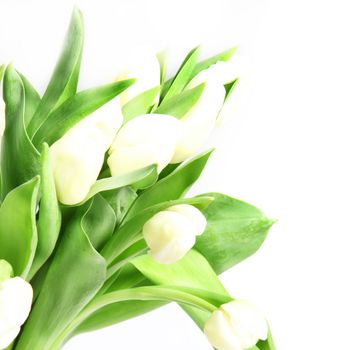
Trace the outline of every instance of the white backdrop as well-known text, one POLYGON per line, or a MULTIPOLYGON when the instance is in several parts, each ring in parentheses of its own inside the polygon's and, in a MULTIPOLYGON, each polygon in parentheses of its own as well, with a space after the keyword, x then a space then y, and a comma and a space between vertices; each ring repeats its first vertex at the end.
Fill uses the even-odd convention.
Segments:
MULTIPOLYGON (((348 1, 278 0, 231 0, 195 1, 141 0, 89 1, 75 1, 84 12, 86 27, 86 44, 82 74, 82 88, 111 79, 119 51, 127 45, 146 43, 157 48, 172 47, 171 65, 180 61, 186 51, 201 42, 204 46, 203 55, 238 44, 237 71, 241 80, 223 125, 212 138, 217 150, 209 166, 193 192, 221 191, 254 204, 265 210, 268 215, 279 219, 261 250, 255 255, 223 275, 222 279, 233 296, 251 299, 261 306, 269 318, 279 350, 344 349, 348 347, 350 302, 349 269, 350 264, 349 245, 349 153, 350 149, 349 130, 350 62, 349 39, 350 27, 348 1)), ((13 62, 42 92, 57 57, 74 1, 0 1, 0 62, 13 62)), ((205 338, 192 322, 173 304, 157 311, 113 327, 76 337, 64 349, 130 349, 175 350, 211 349, 205 338)))

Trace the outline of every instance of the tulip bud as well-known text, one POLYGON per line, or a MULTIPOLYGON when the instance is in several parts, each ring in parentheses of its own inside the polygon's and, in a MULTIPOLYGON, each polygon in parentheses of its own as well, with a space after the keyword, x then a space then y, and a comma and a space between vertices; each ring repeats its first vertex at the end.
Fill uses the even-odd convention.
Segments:
POLYGON ((260 340, 266 340, 268 333, 268 326, 264 317, 256 307, 247 301, 239 300, 235 300, 223 305, 215 311, 212 314, 205 324, 204 331, 205 334, 212 345, 219 350, 245 350, 251 348, 260 340))
POLYGON ((133 119, 122 127, 118 133, 109 151, 110 155, 107 162, 110 168, 112 176, 119 176, 127 173, 153 164, 157 164, 158 173, 168 164, 173 156, 180 129, 180 121, 171 116, 158 114, 147 114, 133 119))
MULTIPOLYGON (((25 322, 30 312, 33 295, 33 293, 31 285, 21 278, 17 277, 11 278, 9 275, 7 279, 0 280, 0 349, 4 349, 9 346, 19 333, 21 325, 25 322)), ((4 276, 7 272, 9 264, 5 262, 5 266, 3 260, 0 260, 0 275, 4 276)))
MULTIPOLYGON (((121 105, 123 106, 133 98, 149 89, 154 88, 160 85, 160 66, 156 54, 150 49, 146 47, 139 47, 136 49, 132 49, 128 51, 130 53, 126 56, 121 58, 120 68, 116 78, 116 81, 127 79, 136 79, 136 82, 120 94, 121 105)), ((157 98, 158 101, 159 96, 157 98)))
POLYGON ((175 153, 170 163, 179 163, 187 159, 200 149, 210 135, 215 126, 217 118, 224 102, 226 91, 223 84, 229 79, 227 75, 227 63, 220 62, 204 70, 191 80, 186 89, 191 89, 203 83, 206 83, 204 90, 199 100, 191 110, 181 119, 182 127, 182 133, 178 142, 175 153))
POLYGON ((60 202, 69 205, 74 205, 84 200, 92 185, 97 179, 104 161, 104 155, 112 143, 114 138, 122 123, 123 119, 118 98, 115 98, 71 128, 65 135, 51 146, 50 151, 52 158, 53 173, 56 187, 57 195, 60 202))
POLYGON ((190 205, 184 205, 171 206, 166 210, 159 212, 146 222, 143 227, 143 236, 149 248, 149 253, 157 262, 164 264, 171 264, 176 262, 185 256, 185 254, 195 245, 196 236, 200 235, 204 232, 206 224, 206 220, 203 214, 196 208, 190 205))

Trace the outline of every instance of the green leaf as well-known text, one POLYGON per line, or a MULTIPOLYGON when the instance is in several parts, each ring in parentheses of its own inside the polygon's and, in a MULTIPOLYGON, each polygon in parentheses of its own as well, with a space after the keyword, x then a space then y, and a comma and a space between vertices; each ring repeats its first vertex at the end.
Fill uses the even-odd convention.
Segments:
POLYGON ((22 81, 20 77, 10 64, 6 69, 4 77, 4 98, 6 105, 6 125, 4 134, 2 139, 1 158, 1 173, 2 177, 1 198, 3 199, 9 191, 29 180, 40 173, 40 156, 38 152, 32 144, 28 137, 25 127, 24 117, 25 109, 25 92, 22 81))
POLYGON ((39 176, 35 178, 11 191, 6 197, 0 208, 0 259, 4 259, 12 265, 15 275, 19 275, 26 278, 33 261, 38 239, 35 221, 35 213, 37 201, 39 184, 39 176))
POLYGON ((83 48, 84 36, 83 20, 81 12, 76 7, 73 12, 69 28, 64 43, 63 49, 47 88, 41 101, 33 117, 28 126, 28 133, 31 138, 46 120, 52 111, 67 99, 75 94, 78 82, 81 61, 83 48))
POLYGON ((199 85, 194 88, 186 90, 170 98, 161 104, 161 106, 156 109, 155 113, 171 115, 179 119, 185 116, 196 104, 200 98, 203 92, 205 87, 205 83, 199 85))
POLYGON ((3 64, 1 65, 0 66, 0 81, 1 83, 5 70, 6 66, 3 64))
POLYGON ((263 341, 259 341, 257 345, 258 349, 261 350, 276 350, 276 346, 273 339, 272 334, 270 329, 269 328, 268 336, 267 340, 263 341))
POLYGON ((84 118, 95 111, 130 86, 135 80, 130 79, 89 89, 78 93, 68 99, 48 115, 46 119, 37 130, 33 136, 33 144, 39 146, 45 142, 50 145, 60 138, 71 128, 77 123, 84 118))
POLYGON ((193 71, 196 65, 200 50, 200 47, 196 47, 189 52, 179 69, 175 76, 164 84, 161 94, 161 104, 165 102, 165 101, 181 92, 191 79, 192 75, 193 75, 193 71))
POLYGON ((224 85, 226 91, 225 100, 224 98, 224 102, 225 104, 231 95, 234 89, 238 83, 239 79, 237 78, 232 81, 224 85))
MULTIPOLYGON (((168 285, 198 289, 218 294, 226 298, 221 299, 223 304, 232 300, 232 299, 219 280, 212 268, 204 257, 199 253, 193 250, 192 249, 185 257, 175 264, 167 265, 157 263, 154 259, 147 255, 140 256, 132 261, 133 265, 150 280, 157 285, 168 285)), ((187 305, 181 305, 188 314, 190 315, 200 328, 203 328, 204 324, 210 315, 209 313, 187 305)), ((200 297, 204 297, 202 293, 200 297)))
POLYGON ((194 250, 191 250, 179 261, 173 264, 161 264, 148 255, 143 255, 132 260, 131 262, 144 276, 155 284, 162 285, 184 287, 196 289, 201 289, 228 296, 228 293, 207 261, 202 255, 194 250))
POLYGON ((122 111, 124 118, 124 123, 126 123, 132 119, 138 116, 149 113, 151 107, 157 96, 158 96, 160 89, 159 85, 146 91, 136 96, 123 106, 122 111))
POLYGON ((216 193, 208 193, 203 196, 210 196, 215 199, 202 211, 207 219, 207 227, 204 233, 198 237, 195 247, 209 262, 217 274, 221 273, 245 259, 257 251, 266 238, 268 231, 275 221, 268 218, 258 209, 251 205, 222 194, 216 193))
POLYGON ((163 85, 165 81, 167 72, 167 53, 165 50, 158 53, 157 56, 159 62, 160 68, 160 84, 163 85))
POLYGON ((125 215, 134 201, 137 197, 136 191, 130 186, 126 186, 115 190, 108 191, 100 193, 108 202, 113 209, 115 213, 116 217, 116 225, 120 226, 119 225, 122 221, 125 215))
POLYGON ((29 350, 38 349, 43 350, 56 349, 52 345, 55 341, 57 337, 89 302, 94 296, 102 285, 105 279, 106 267, 105 261, 97 252, 92 245, 87 234, 82 227, 83 213, 79 213, 79 215, 75 216, 68 225, 60 244, 48 271, 41 290, 25 325, 16 347, 17 350, 29 350))
POLYGON ((19 72, 17 72, 19 75, 22 81, 24 87, 25 97, 25 108, 24 117, 25 127, 27 127, 41 100, 39 94, 27 79, 26 77, 19 72))
POLYGON ((201 174, 213 150, 208 150, 179 167, 169 175, 156 183, 156 184, 146 190, 137 198, 126 216, 125 220, 129 219, 137 213, 144 209, 159 203, 176 199, 181 198, 199 177, 201 174))
POLYGON ((31 279, 44 263, 45 263, 52 253, 55 247, 59 235, 61 223, 61 213, 57 199, 54 180, 52 170, 48 145, 45 143, 41 155, 41 162, 42 166, 41 173, 41 180, 40 193, 41 197, 40 202, 39 218, 37 223, 38 235, 38 244, 35 256, 29 277, 31 279))
POLYGON ((235 52, 237 51, 238 47, 233 47, 218 54, 202 61, 196 64, 195 68, 193 69, 191 79, 195 77, 197 74, 204 70, 208 68, 212 65, 215 64, 220 61, 225 62, 229 61, 235 52))
POLYGON ((113 210, 106 200, 100 195, 95 195, 91 201, 88 206, 88 209, 85 213, 82 219, 82 228, 87 234, 92 244, 97 251, 106 243, 113 233, 116 222, 116 217, 113 210))

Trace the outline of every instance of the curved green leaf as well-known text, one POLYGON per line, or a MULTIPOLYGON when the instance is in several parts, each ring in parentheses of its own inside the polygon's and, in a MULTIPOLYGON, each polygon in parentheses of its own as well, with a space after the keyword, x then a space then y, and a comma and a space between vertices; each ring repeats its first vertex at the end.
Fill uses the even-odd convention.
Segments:
POLYGON ((4 98, 6 105, 6 126, 2 140, 1 157, 1 173, 2 177, 1 198, 3 199, 9 191, 29 180, 40 173, 40 156, 38 152, 32 144, 28 137, 25 127, 24 115, 25 111, 25 92, 22 81, 20 77, 13 67, 10 64, 6 69, 4 77, 4 98))
POLYGON ((170 98, 162 103, 155 111, 155 113, 162 114, 166 114, 171 115, 179 119, 183 117, 193 108, 200 98, 203 92, 205 87, 205 83, 202 83, 194 88, 186 90, 170 98))
POLYGON ((81 61, 83 48, 84 36, 83 20, 81 12, 76 7, 73 12, 69 28, 65 40, 63 49, 47 88, 41 101, 33 117, 28 126, 28 133, 31 139, 48 117, 50 113, 68 98, 75 94, 78 82, 81 61))
POLYGON ((82 219, 82 228, 87 234, 92 244, 96 250, 99 250, 108 240, 111 236, 114 230, 116 222, 116 217, 114 212, 112 208, 104 198, 100 195, 95 195, 91 201, 82 219))
POLYGON ((207 219, 207 227, 203 235, 198 237, 195 247, 209 262, 213 268, 217 273, 221 273, 236 264, 245 259, 257 251, 266 238, 268 231, 275 221, 267 218, 260 210, 251 205, 222 194, 216 193, 208 193, 203 196, 211 196, 215 199, 202 211, 207 219))
POLYGON ((25 127, 27 127, 38 106, 39 105, 41 100, 39 94, 24 75, 17 71, 22 81, 24 87, 25 97, 25 106, 24 119, 25 127))
POLYGON ((94 248, 82 226, 82 221, 84 213, 80 213, 71 220, 66 229, 57 251, 50 266, 38 297, 16 346, 16 350, 31 350, 35 349, 46 350, 53 349, 52 345, 57 337, 89 302, 100 288, 105 280, 106 269, 106 265, 105 261, 94 248))
POLYGON ((201 174, 213 150, 210 150, 203 153, 186 163, 178 167, 176 170, 166 177, 159 181, 154 185, 143 192, 139 196, 131 207, 125 218, 126 221, 131 218, 142 210, 159 203, 180 198, 181 198, 199 177, 201 174))
POLYGON ((35 256, 29 277, 31 279, 40 268, 47 260, 50 256, 54 249, 59 235, 61 223, 61 213, 57 199, 54 180, 52 170, 48 145, 44 144, 41 156, 41 162, 42 166, 41 173, 41 177, 40 196, 41 194, 39 216, 37 224, 38 234, 38 244, 35 256))
POLYGON ((5 198, 0 208, 0 259, 4 259, 12 265, 15 275, 19 275, 26 278, 32 263, 37 245, 37 233, 35 221, 35 213, 37 202, 39 183, 39 177, 36 177, 11 191, 5 198))
POLYGON ((45 142, 50 145, 60 138, 73 126, 81 120, 108 102, 131 85, 135 80, 130 79, 89 89, 78 93, 68 99, 57 108, 51 112, 33 135, 32 141, 34 145, 39 146, 45 142))
MULTIPOLYGON (((232 299, 219 280, 216 274, 205 258, 198 252, 192 250, 182 259, 176 263, 169 265, 159 264, 151 257, 147 255, 141 256, 130 262, 148 279, 158 285, 170 285, 180 287, 193 288, 210 292, 224 296, 220 299, 224 304, 232 299)), ((181 305, 185 310, 197 324, 202 329, 204 324, 210 315, 209 313, 187 305, 181 305)), ((203 297, 203 293, 199 296, 203 297)))
POLYGON ((130 186, 126 186, 115 190, 107 191, 101 193, 103 197, 107 200, 109 204, 113 209, 115 213, 116 217, 116 225, 120 225, 125 215, 134 201, 137 197, 136 191, 130 186))
POLYGON ((181 92, 191 79, 194 69, 196 65, 200 50, 200 47, 196 47, 189 52, 179 69, 175 76, 164 84, 161 94, 161 104, 165 102, 165 101, 181 92))
POLYGON ((192 72, 192 76, 191 79, 195 77, 197 74, 206 69, 210 67, 211 65, 215 64, 220 61, 225 62, 229 61, 235 52, 237 51, 238 47, 233 47, 231 48, 211 57, 197 63, 195 67, 192 72))
POLYGON ((138 95, 131 100, 123 106, 122 111, 124 118, 124 123, 126 123, 135 117, 145 114, 149 113, 151 107, 154 102, 160 91, 160 87, 158 86, 146 91, 138 95))

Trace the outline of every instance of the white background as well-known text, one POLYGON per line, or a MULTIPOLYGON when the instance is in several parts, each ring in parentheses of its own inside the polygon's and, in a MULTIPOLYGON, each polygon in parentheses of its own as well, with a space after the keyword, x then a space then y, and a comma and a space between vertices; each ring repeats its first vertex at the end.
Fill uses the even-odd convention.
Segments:
MULTIPOLYGON (((270 320, 279 350, 348 349, 350 304, 349 269, 349 213, 350 177, 349 164, 350 28, 348 1, 277 0, 155 1, 135 0, 95 1, 77 1, 85 16, 86 30, 86 46, 82 75, 82 87, 89 86, 111 79, 118 54, 126 44, 146 43, 157 48, 168 47, 173 49, 171 64, 178 62, 186 51, 199 43, 204 43, 203 55, 237 44, 241 47, 237 57, 237 73, 242 78, 225 121, 214 137, 217 151, 194 192, 221 191, 254 204, 265 210, 268 215, 279 219, 261 250, 255 255, 223 275, 222 279, 233 296, 251 299, 261 306, 270 320)), ((74 1, 49 1, 45 2, 0 0, 0 62, 14 62, 42 92, 55 62, 74 1)), ((155 312, 107 329, 76 337, 64 349, 129 349, 176 350, 211 349, 205 338, 192 322, 174 304, 155 312)))

